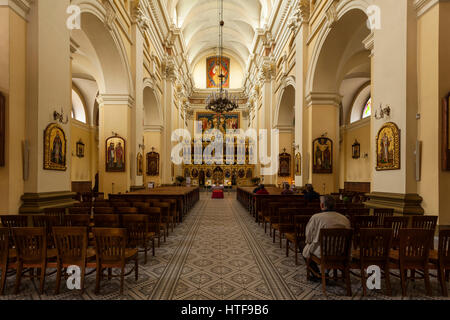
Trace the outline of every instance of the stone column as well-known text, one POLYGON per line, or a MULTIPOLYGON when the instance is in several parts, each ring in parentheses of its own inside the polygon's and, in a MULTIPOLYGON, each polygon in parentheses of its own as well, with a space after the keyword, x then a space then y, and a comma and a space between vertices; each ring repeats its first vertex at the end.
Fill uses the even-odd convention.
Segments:
POLYGON ((172 166, 171 155, 172 147, 171 136, 174 128, 173 117, 173 113, 175 108, 174 103, 174 83, 176 79, 175 63, 169 56, 164 63, 162 72, 163 78, 163 110, 164 114, 163 118, 164 124, 164 128, 162 137, 161 162, 162 184, 170 184, 174 182, 174 178, 172 175, 172 166))
POLYGON ((381 107, 391 106, 391 114, 380 119, 372 119, 371 131, 372 149, 374 160, 370 198, 366 205, 372 207, 393 207, 398 213, 424 213, 420 204, 422 199, 417 192, 417 183, 415 179, 415 152, 417 137, 417 123, 416 116, 418 108, 417 93, 417 17, 412 1, 379 1, 378 5, 381 10, 381 28, 374 31, 374 43, 372 69, 372 89, 373 113, 381 107), (379 171, 375 170, 376 162, 376 147, 375 140, 379 129, 387 122, 394 122, 400 130, 400 169, 379 171))
POLYGON ((71 113, 71 94, 70 37, 70 31, 66 26, 67 15, 66 10, 70 4, 69 0, 55 1, 51 0, 33 1, 31 6, 27 31, 27 66, 28 84, 26 118, 26 140, 29 146, 29 175, 25 182, 23 200, 20 212, 25 213, 42 212, 45 207, 49 207, 69 205, 73 203, 71 189, 70 168, 71 164, 70 131, 70 123, 68 119, 71 113), (66 171, 44 170, 44 130, 51 123, 56 123, 65 131, 66 148, 65 152, 66 164, 66 171), (63 122, 54 119, 53 115, 55 111, 63 114, 63 122))
POLYGON ((140 152, 144 158, 144 152, 140 147, 143 143, 143 120, 144 116, 143 107, 143 98, 144 88, 143 81, 144 77, 143 72, 144 57, 143 59, 144 46, 143 29, 146 25, 138 22, 142 20, 135 17, 131 30, 134 43, 132 47, 131 61, 132 63, 131 67, 133 75, 133 79, 135 91, 135 97, 136 107, 131 109, 131 118, 132 128, 131 133, 130 154, 131 186, 135 187, 142 186, 144 182, 143 176, 137 176, 137 154, 140 152))
POLYGON ((295 186, 303 186, 307 181, 307 166, 304 165, 308 151, 304 133, 306 131, 304 118, 305 102, 305 86, 307 70, 307 45, 309 30, 309 11, 310 13, 309 1, 305 0, 302 0, 298 2, 294 17, 291 18, 290 23, 291 32, 294 34, 296 46, 295 61, 295 77, 296 81, 295 104, 295 153, 293 156, 295 162, 295 155, 297 152, 301 154, 302 159, 301 168, 301 174, 295 176, 295 186))
POLYGON ((0 126, 5 126, 4 147, 4 155, 0 162, 0 214, 17 214, 20 206, 24 187, 22 157, 22 145, 26 132, 25 122, 27 86, 26 81, 26 61, 27 23, 26 19, 30 4, 26 1, 22 1, 23 8, 17 7, 15 1, 6 1, 0 9, 0 71, 0 98, 5 104, 5 115, 0 126))
MULTIPOLYGON (((259 112, 260 117, 259 120, 259 129, 267 129, 267 156, 272 156, 271 139, 271 135, 273 108, 273 91, 274 65, 273 60, 269 57, 264 57, 261 64, 259 78, 260 76, 261 90, 260 88, 262 104, 261 109, 259 112)), ((265 184, 274 184, 276 181, 276 175, 264 175, 263 178, 265 184)), ((262 149, 258 146, 258 153, 262 149)), ((261 144, 261 141, 257 142, 261 144)))

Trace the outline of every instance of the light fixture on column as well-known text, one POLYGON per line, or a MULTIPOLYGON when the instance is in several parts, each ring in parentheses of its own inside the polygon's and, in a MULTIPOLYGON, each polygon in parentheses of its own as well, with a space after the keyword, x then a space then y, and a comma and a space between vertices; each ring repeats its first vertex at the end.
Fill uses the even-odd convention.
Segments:
POLYGON ((232 95, 228 93, 228 91, 223 89, 223 84, 225 76, 223 73, 222 64, 223 60, 222 56, 223 50, 223 28, 224 24, 223 17, 223 0, 220 0, 219 17, 219 64, 218 62, 220 72, 219 79, 220 85, 220 89, 216 92, 211 93, 206 100, 206 109, 218 113, 230 112, 238 108, 238 97, 232 95))
POLYGON ((389 105, 385 105, 387 106, 383 108, 381 102, 380 105, 378 112, 376 109, 374 117, 378 120, 379 120, 385 117, 385 116, 388 117, 390 116, 391 109, 389 105))
POLYGON ((55 110, 53 113, 53 117, 56 122, 56 120, 58 121, 62 124, 67 124, 68 122, 68 118, 67 114, 64 121, 64 112, 62 108, 61 109, 61 113, 60 113, 55 110))

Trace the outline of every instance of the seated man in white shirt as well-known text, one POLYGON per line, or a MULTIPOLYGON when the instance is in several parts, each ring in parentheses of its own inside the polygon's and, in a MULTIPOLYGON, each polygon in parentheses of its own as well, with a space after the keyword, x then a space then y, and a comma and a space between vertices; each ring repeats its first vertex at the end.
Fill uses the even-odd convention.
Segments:
MULTIPOLYGON (((340 228, 351 228, 350 220, 343 215, 334 211, 336 203, 334 198, 330 195, 326 195, 320 197, 320 204, 322 212, 312 216, 306 227, 306 237, 305 246, 303 250, 303 255, 306 260, 312 254, 320 258, 320 246, 319 237, 321 229, 340 228)), ((320 275, 320 271, 317 265, 312 260, 310 266, 320 275)))

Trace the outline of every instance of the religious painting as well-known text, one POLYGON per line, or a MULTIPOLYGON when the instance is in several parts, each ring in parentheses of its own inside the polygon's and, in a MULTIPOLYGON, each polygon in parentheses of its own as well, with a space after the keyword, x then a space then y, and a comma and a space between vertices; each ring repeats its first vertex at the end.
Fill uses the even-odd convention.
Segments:
POLYGON ((442 170, 446 171, 450 171, 450 94, 443 99, 442 116, 442 170))
POLYGON ((211 178, 212 177, 212 173, 211 169, 207 169, 206 172, 206 176, 207 178, 211 178))
POLYGON ((143 176, 143 157, 141 153, 140 152, 137 154, 136 161, 136 166, 137 170, 136 175, 139 176, 143 176))
POLYGON ((291 160, 291 155, 285 152, 286 151, 284 148, 284 152, 280 154, 279 155, 279 169, 278 176, 283 177, 288 177, 290 176, 291 160))
POLYGON ((192 168, 191 174, 192 178, 196 179, 197 178, 198 178, 199 173, 197 169, 195 167, 193 170, 192 168))
POLYGON ((301 154, 299 153, 297 153, 295 157, 295 175, 299 176, 300 174, 301 176, 301 154))
POLYGON ((53 123, 48 125, 44 132, 44 170, 53 170, 66 171, 66 139, 65 134, 62 128, 55 123, 53 123))
POLYGON ((356 139, 354 143, 352 146, 352 158, 355 159, 359 159, 360 157, 360 144, 356 139))
POLYGON ((387 122, 379 130, 376 139, 376 154, 377 164, 376 169, 377 171, 384 170, 393 170, 400 169, 400 132, 396 124, 391 122, 387 122))
POLYGON ((220 88, 220 81, 222 81, 222 87, 225 88, 229 88, 230 78, 230 58, 224 57, 223 56, 221 60, 218 56, 207 57, 206 65, 207 71, 206 69, 207 74, 206 79, 207 88, 220 88), (220 77, 221 73, 223 76, 222 80, 220 77))
POLYGON ((184 171, 184 177, 190 177, 190 169, 189 168, 185 168, 184 171))
POLYGON ((6 166, 5 165, 5 157, 6 141, 5 136, 6 138, 6 108, 5 97, 0 91, 0 167, 6 166))
POLYGON ((246 177, 247 179, 251 179, 253 177, 253 173, 251 168, 248 168, 246 172, 246 177))
POLYGON ((313 141, 313 173, 324 174, 332 174, 333 152, 333 143, 331 139, 323 137, 319 137, 313 141))
POLYGON ((223 114, 219 114, 211 112, 200 112, 196 114, 196 121, 200 121, 202 124, 202 133, 208 130, 213 129, 217 129, 221 131, 225 136, 226 130, 239 129, 240 127, 240 112, 235 112, 223 114))
POLYGON ((147 161, 147 175, 150 176, 158 176, 159 174, 159 163, 160 157, 159 153, 153 151, 146 154, 147 161))
POLYGON ((226 169, 225 172, 225 178, 231 178, 231 173, 230 169, 226 169))
POLYGON ((238 177, 242 179, 243 178, 245 177, 245 170, 243 169, 239 169, 238 173, 238 177))
POLYGON ((82 141, 81 138, 76 144, 76 153, 77 157, 83 158, 84 156, 85 145, 82 141))
POLYGON ((106 139, 105 145, 106 147, 106 155, 105 159, 106 165, 106 172, 125 172, 126 167, 125 166, 125 141, 121 136, 116 135, 106 139))

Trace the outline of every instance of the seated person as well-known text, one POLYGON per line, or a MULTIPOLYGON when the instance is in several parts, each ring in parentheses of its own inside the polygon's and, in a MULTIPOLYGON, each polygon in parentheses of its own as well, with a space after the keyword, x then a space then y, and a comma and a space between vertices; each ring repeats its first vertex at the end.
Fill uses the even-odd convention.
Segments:
POLYGON ((304 197, 306 201, 310 202, 315 200, 319 200, 320 198, 320 194, 315 191, 312 185, 313 184, 307 184, 306 187, 306 191, 304 191, 304 197))
POLYGON ((282 192, 280 193, 283 195, 287 195, 295 193, 290 189, 290 188, 289 184, 284 184, 284 186, 282 187, 284 187, 282 192))
MULTIPOLYGON (((340 228, 351 228, 349 219, 340 213, 334 211, 336 203, 334 198, 330 195, 327 195, 320 197, 320 205, 322 212, 312 216, 306 227, 305 240, 305 245, 303 251, 303 255, 305 259, 310 257, 311 253, 312 254, 320 258, 320 248, 319 235, 321 229, 340 228)), ((313 270, 319 274, 321 273, 317 265, 312 260, 310 265, 313 270)))
POLYGON ((265 194, 269 194, 270 193, 266 190, 264 185, 262 183, 259 187, 259 189, 256 193, 256 194, 261 195, 265 194))
POLYGON ((254 192, 256 195, 257 191, 259 191, 261 186, 259 185, 253 190, 253 194, 254 192))

